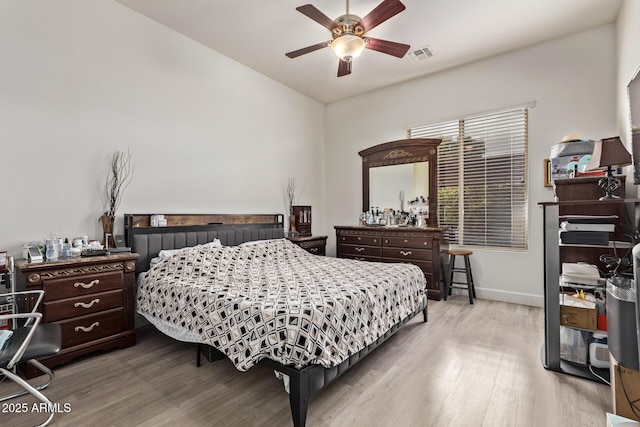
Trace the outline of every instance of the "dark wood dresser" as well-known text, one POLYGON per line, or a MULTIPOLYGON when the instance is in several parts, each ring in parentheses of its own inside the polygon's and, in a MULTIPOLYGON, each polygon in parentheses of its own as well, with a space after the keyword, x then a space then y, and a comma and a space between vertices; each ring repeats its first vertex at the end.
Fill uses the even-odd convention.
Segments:
POLYGON ((76 357, 100 350, 107 350, 114 347, 129 347, 136 343, 136 335, 134 327, 135 305, 135 264, 138 254, 126 253, 92 257, 86 257, 39 263, 25 263, 17 264, 17 278, 18 288, 24 290, 44 290, 44 298, 41 307, 44 322, 58 323, 62 330, 62 349, 56 356, 40 360, 45 366, 52 367, 69 362, 76 357))
POLYGON ((370 261, 393 262, 406 262, 414 264, 421 268, 427 280, 428 298, 439 300, 444 296, 443 263, 446 263, 446 252, 448 248, 448 241, 445 234, 441 228, 407 227, 345 226, 335 226, 337 241, 337 257, 370 261))
POLYGON ((326 255, 326 243, 328 236, 300 236, 298 237, 287 237, 288 240, 304 249, 308 252, 317 255, 326 255))

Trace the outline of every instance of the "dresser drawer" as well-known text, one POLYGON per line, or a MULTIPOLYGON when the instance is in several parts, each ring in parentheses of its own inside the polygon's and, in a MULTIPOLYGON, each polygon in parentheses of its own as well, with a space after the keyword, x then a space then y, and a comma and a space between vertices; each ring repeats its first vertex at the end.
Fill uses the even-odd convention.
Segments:
POLYGON ((45 321, 50 322, 72 317, 90 314, 105 310, 123 306, 123 293, 121 289, 97 293, 43 303, 44 311, 45 321))
POLYGON ((338 242, 340 244, 344 243, 345 244, 363 245, 374 246, 379 246, 381 239, 379 236, 356 236, 347 235, 343 236, 340 236, 338 242))
POLYGON ((429 261, 418 261, 412 260, 412 261, 397 259, 388 258, 384 258, 382 261, 386 263, 403 263, 416 265, 418 267, 426 274, 430 274, 432 271, 432 263, 429 261))
POLYGON ((442 299, 444 290, 444 274, 441 270, 441 258, 448 248, 448 239, 444 229, 432 227, 385 227, 353 226, 335 226, 337 242, 337 256, 343 258, 359 259, 369 261, 379 261, 391 263, 410 263, 419 267, 427 280, 428 296, 432 299, 442 299), (376 249, 363 249, 356 252, 355 247, 367 247, 376 249))
POLYGON ((123 308, 117 308, 103 312, 74 318, 57 322, 61 326, 62 334, 62 347, 67 348, 119 333, 123 331, 123 308))
POLYGON ((312 245, 305 247, 305 250, 312 254, 325 256, 326 252, 326 248, 325 244, 319 244, 317 245, 312 245))
POLYGON ((341 244, 339 249, 341 255, 353 257, 370 257, 379 260, 381 255, 381 248, 378 246, 352 245, 345 244, 341 244))
POLYGON ((288 237, 289 240, 296 245, 299 246, 308 252, 315 255, 326 255, 326 246, 327 236, 310 236, 308 237, 305 236, 301 237, 288 237))
POLYGON ((431 263, 432 257, 432 250, 421 249, 405 248, 383 247, 383 251, 382 253, 384 259, 393 259, 403 261, 422 261, 431 263))
POLYGON ((433 240, 431 237, 383 237, 383 246, 386 247, 412 248, 421 249, 431 249, 433 240))
POLYGON ((377 262, 381 262, 381 260, 379 256, 374 257, 350 254, 343 254, 342 253, 341 258, 352 259, 362 261, 377 262))
POLYGON ((66 278, 47 280, 43 281, 43 288, 45 292, 44 301, 50 301, 60 299, 73 297, 122 288, 123 276, 123 272, 111 272, 98 274, 85 275, 66 278))

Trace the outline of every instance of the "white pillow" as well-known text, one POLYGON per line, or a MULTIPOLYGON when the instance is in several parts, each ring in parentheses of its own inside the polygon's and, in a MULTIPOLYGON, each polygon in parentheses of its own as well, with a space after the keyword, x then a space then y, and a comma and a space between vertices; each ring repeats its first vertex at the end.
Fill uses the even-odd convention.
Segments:
MULTIPOLYGON (((161 260, 165 260, 185 249, 186 248, 178 248, 180 249, 161 250, 158 255, 159 259, 161 260)), ((200 245, 200 246, 205 247, 222 247, 221 241, 218 239, 214 239, 214 240, 208 243, 200 245)))
POLYGON ((208 243, 202 245, 202 246, 207 247, 222 247, 221 241, 219 239, 215 238, 214 240, 208 243))
MULTIPOLYGON (((150 268, 152 268, 159 263, 168 259, 174 255, 185 249, 186 248, 177 249, 161 250, 158 254, 158 256, 151 259, 150 262, 150 268)), ((222 247, 221 241, 217 238, 212 241, 205 244, 199 245, 206 248, 211 247, 222 247)))
POLYGON ((161 250, 158 255, 158 258, 160 258, 160 260, 165 260, 178 253, 183 249, 173 249, 171 250, 161 250))
POLYGON ((283 239, 264 239, 262 240, 248 241, 240 244, 237 246, 248 246, 253 245, 264 244, 268 243, 275 242, 282 240, 283 239))

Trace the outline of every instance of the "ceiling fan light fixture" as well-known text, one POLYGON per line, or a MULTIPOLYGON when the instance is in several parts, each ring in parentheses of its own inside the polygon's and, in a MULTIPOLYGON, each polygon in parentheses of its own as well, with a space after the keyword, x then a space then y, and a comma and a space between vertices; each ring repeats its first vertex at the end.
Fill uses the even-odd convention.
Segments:
POLYGON ((361 54, 365 48, 367 43, 365 39, 353 34, 345 34, 334 39, 331 43, 331 47, 334 53, 342 60, 346 62, 350 62, 361 54))

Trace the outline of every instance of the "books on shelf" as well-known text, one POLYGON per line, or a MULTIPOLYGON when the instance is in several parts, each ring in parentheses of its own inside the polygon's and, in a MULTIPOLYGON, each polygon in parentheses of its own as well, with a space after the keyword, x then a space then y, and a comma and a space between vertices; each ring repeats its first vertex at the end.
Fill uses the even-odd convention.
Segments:
POLYGON ((565 284, 572 283, 583 285, 596 286, 600 285, 600 274, 598 268, 593 265, 585 263, 562 263, 562 272, 561 279, 565 284))

